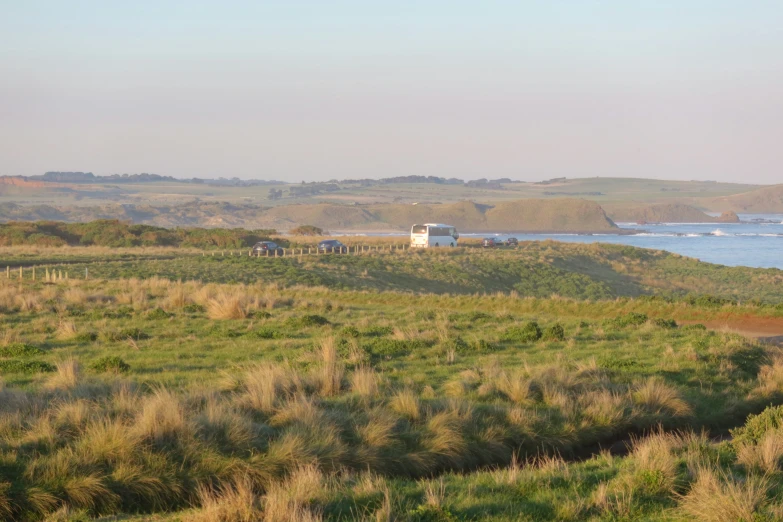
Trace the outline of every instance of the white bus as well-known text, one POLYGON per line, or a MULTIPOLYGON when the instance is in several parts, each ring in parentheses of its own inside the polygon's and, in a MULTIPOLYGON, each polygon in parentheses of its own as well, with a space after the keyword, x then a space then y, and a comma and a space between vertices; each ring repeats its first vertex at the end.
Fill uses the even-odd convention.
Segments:
POLYGON ((416 248, 423 248, 445 246, 456 247, 459 237, 457 230, 454 226, 443 224, 425 224, 421 225, 413 225, 411 232, 411 247, 416 248))

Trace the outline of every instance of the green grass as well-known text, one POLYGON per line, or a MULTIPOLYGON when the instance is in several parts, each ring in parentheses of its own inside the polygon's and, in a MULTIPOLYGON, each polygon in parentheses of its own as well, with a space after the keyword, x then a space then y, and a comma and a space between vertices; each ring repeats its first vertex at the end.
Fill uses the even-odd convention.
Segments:
MULTIPOLYGON (((0 519, 34 520, 61 509, 73 516, 131 515, 190 520, 242 520, 236 515, 215 515, 244 507, 248 510, 314 513, 326 520, 351 520, 391 512, 397 520, 600 520, 677 518, 698 509, 684 499, 720 498, 710 477, 693 466, 695 446, 705 466, 719 458, 714 480, 745 487, 770 466, 765 432, 776 427, 774 413, 749 423, 742 447, 672 439, 652 457, 640 449, 626 458, 590 457, 598 448, 660 429, 725 433, 744 424, 746 417, 783 400, 783 362, 776 349, 738 335, 678 324, 699 319, 778 319, 782 312, 772 304, 749 304, 714 296, 615 298, 620 291, 661 292, 666 254, 622 249, 534 243, 509 252, 386 253, 357 256, 313 256, 302 261, 191 255, 133 263, 123 259, 90 264, 94 279, 51 282, 0 280, 0 519), (524 277, 535 262, 543 283, 546 266, 582 266, 583 273, 552 272, 550 284, 565 292, 583 278, 606 285, 607 299, 589 300, 549 296, 527 297, 507 285, 524 277), (220 273, 257 270, 249 284, 223 284, 220 273), (302 275, 324 280, 310 283, 288 278, 302 275), (487 294, 472 290, 483 283, 494 285, 487 294), (196 278, 187 271, 203 271, 200 282, 177 282, 196 278), (172 275, 156 272, 165 263, 172 275)), ((773 520, 779 475, 772 475, 755 513, 773 520)), ((703 290, 733 284, 719 277, 710 288, 711 264, 694 268, 703 290)), ((777 272, 750 270, 743 293, 770 281, 777 272)))

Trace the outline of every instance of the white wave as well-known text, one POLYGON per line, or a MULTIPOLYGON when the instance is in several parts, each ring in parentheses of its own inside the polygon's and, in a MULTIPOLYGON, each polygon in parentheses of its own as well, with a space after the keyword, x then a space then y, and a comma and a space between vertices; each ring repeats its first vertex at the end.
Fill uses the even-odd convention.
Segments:
POLYGON ((711 231, 711 235, 720 237, 725 236, 733 236, 733 234, 728 234, 724 232, 720 229, 717 229, 712 232, 711 231))

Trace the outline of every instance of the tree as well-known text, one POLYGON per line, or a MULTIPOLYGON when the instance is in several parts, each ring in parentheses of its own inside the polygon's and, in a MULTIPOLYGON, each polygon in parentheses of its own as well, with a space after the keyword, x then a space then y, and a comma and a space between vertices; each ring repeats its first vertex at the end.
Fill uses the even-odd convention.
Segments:
POLYGON ((312 225, 302 225, 290 230, 289 233, 293 235, 308 236, 322 236, 324 231, 320 228, 312 225))

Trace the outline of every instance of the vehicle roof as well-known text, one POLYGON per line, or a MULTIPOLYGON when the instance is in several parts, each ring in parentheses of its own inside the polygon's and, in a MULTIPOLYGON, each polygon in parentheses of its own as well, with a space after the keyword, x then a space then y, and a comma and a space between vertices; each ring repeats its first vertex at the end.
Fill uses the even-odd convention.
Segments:
POLYGON ((272 241, 260 241, 256 243, 256 245, 263 244, 276 244, 272 241))
POLYGON ((327 239, 325 240, 321 240, 320 243, 336 242, 340 242, 338 240, 334 239, 327 239))

